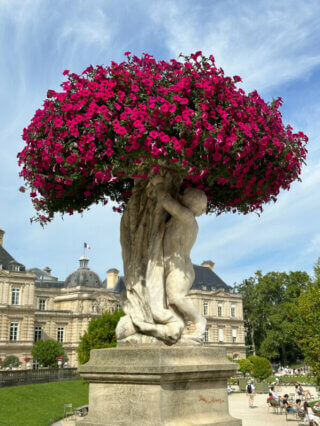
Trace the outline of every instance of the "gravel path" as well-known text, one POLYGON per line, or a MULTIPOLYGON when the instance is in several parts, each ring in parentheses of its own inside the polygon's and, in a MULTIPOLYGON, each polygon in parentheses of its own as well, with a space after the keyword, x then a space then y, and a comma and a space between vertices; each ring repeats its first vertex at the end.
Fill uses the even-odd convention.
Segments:
MULTIPOLYGON (((229 411, 232 416, 239 419, 242 419, 243 426, 270 426, 274 425, 281 426, 298 426, 299 424, 292 413, 288 418, 287 422, 285 414, 276 414, 270 408, 269 413, 266 401, 267 397, 267 394, 257 394, 254 401, 254 408, 250 408, 248 405, 248 399, 245 393, 234 393, 229 396, 229 411)), ((74 417, 58 421, 51 426, 75 426, 74 417)), ((282 387, 281 392, 277 393, 282 396, 286 393, 290 394, 294 392, 293 387, 287 387, 289 388, 282 387)), ((311 387, 304 387, 309 390, 314 394, 315 392, 315 388, 311 387)))
MULTIPOLYGON (((290 414, 287 422, 286 419, 285 413, 279 414, 274 413, 272 409, 268 410, 266 401, 267 397, 267 394, 257 394, 254 401, 254 408, 250 408, 248 405, 248 399, 245 393, 236 393, 229 396, 229 411, 232 416, 239 419, 242 419, 243 426, 270 426, 274 425, 281 426, 299 425, 299 423, 296 419, 294 414, 290 414)), ((282 391, 277 393, 282 396, 286 393, 290 394, 294 392, 293 386, 289 387, 282 387, 282 391)), ((304 389, 309 389, 315 395, 315 388, 305 386, 304 389)))

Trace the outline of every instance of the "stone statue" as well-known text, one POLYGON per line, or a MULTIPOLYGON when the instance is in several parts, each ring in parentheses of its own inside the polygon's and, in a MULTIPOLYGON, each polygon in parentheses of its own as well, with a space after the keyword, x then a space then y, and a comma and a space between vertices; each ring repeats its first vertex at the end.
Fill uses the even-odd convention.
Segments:
POLYGON ((187 344, 200 344, 203 340, 205 329, 206 321, 200 314, 188 294, 194 279, 194 272, 190 257, 191 250, 196 240, 198 229, 198 225, 195 218, 205 212, 207 204, 207 198, 203 191, 187 187, 183 194, 179 196, 179 179, 171 172, 165 172, 160 175, 153 176, 147 183, 140 181, 136 186, 121 220, 121 241, 127 287, 127 298, 123 307, 126 314, 119 322, 116 332, 119 342, 136 343, 156 343, 160 340, 169 345, 179 342, 187 344), (183 335, 186 319, 190 320, 196 326, 193 335, 183 335), (145 204, 143 211, 136 207, 145 204))

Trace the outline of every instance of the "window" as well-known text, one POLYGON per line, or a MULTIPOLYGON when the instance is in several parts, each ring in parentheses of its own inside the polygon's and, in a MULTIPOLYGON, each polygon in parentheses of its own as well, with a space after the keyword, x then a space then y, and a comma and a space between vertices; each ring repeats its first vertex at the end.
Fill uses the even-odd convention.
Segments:
POLYGON ((203 315, 206 315, 204 316, 208 315, 208 303, 209 302, 205 301, 203 303, 203 315))
POLYGON ((121 310, 121 305, 119 304, 116 305, 116 310, 119 311, 121 310))
POLYGON ((40 339, 42 338, 42 327, 40 326, 36 326, 35 329, 34 338, 34 342, 36 342, 40 339))
POLYGON ((219 343, 223 343, 223 328, 219 328, 219 343))
POLYGON ((235 305, 231 305, 231 317, 233 317, 234 319, 235 315, 235 305))
POLYGON ((10 341, 17 341, 18 339, 18 322, 11 322, 10 325, 10 341))
POLYGON ((222 304, 218 304, 218 316, 222 316, 222 304))
POLYGON ((12 291, 12 305, 19 305, 20 301, 20 288, 13 288, 12 291))
POLYGON ((40 299, 39 302, 39 310, 40 310, 44 311, 46 306, 46 300, 44 299, 40 299))
POLYGON ((209 342, 209 330, 207 327, 205 330, 204 340, 205 342, 209 342))
POLYGON ((57 336, 57 338, 58 342, 63 343, 64 341, 64 327, 58 327, 57 336))
POLYGON ((237 339, 237 329, 232 329, 232 342, 235 343, 236 343, 237 339))

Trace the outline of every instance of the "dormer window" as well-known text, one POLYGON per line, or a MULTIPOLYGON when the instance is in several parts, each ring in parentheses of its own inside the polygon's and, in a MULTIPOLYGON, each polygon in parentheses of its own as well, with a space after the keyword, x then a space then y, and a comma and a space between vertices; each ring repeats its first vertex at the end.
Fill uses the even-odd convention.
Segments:
POLYGON ((12 260, 9 264, 9 270, 13 271, 17 271, 17 272, 21 270, 21 267, 22 265, 13 260, 13 262, 12 260))

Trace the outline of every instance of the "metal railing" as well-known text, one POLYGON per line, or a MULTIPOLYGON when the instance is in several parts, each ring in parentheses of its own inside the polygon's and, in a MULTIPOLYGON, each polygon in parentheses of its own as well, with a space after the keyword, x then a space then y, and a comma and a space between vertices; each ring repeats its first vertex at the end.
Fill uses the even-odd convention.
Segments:
POLYGON ((39 383, 55 382, 58 381, 75 380, 80 379, 76 368, 43 368, 45 369, 29 370, 16 370, 0 371, 0 387, 21 385, 39 383))

